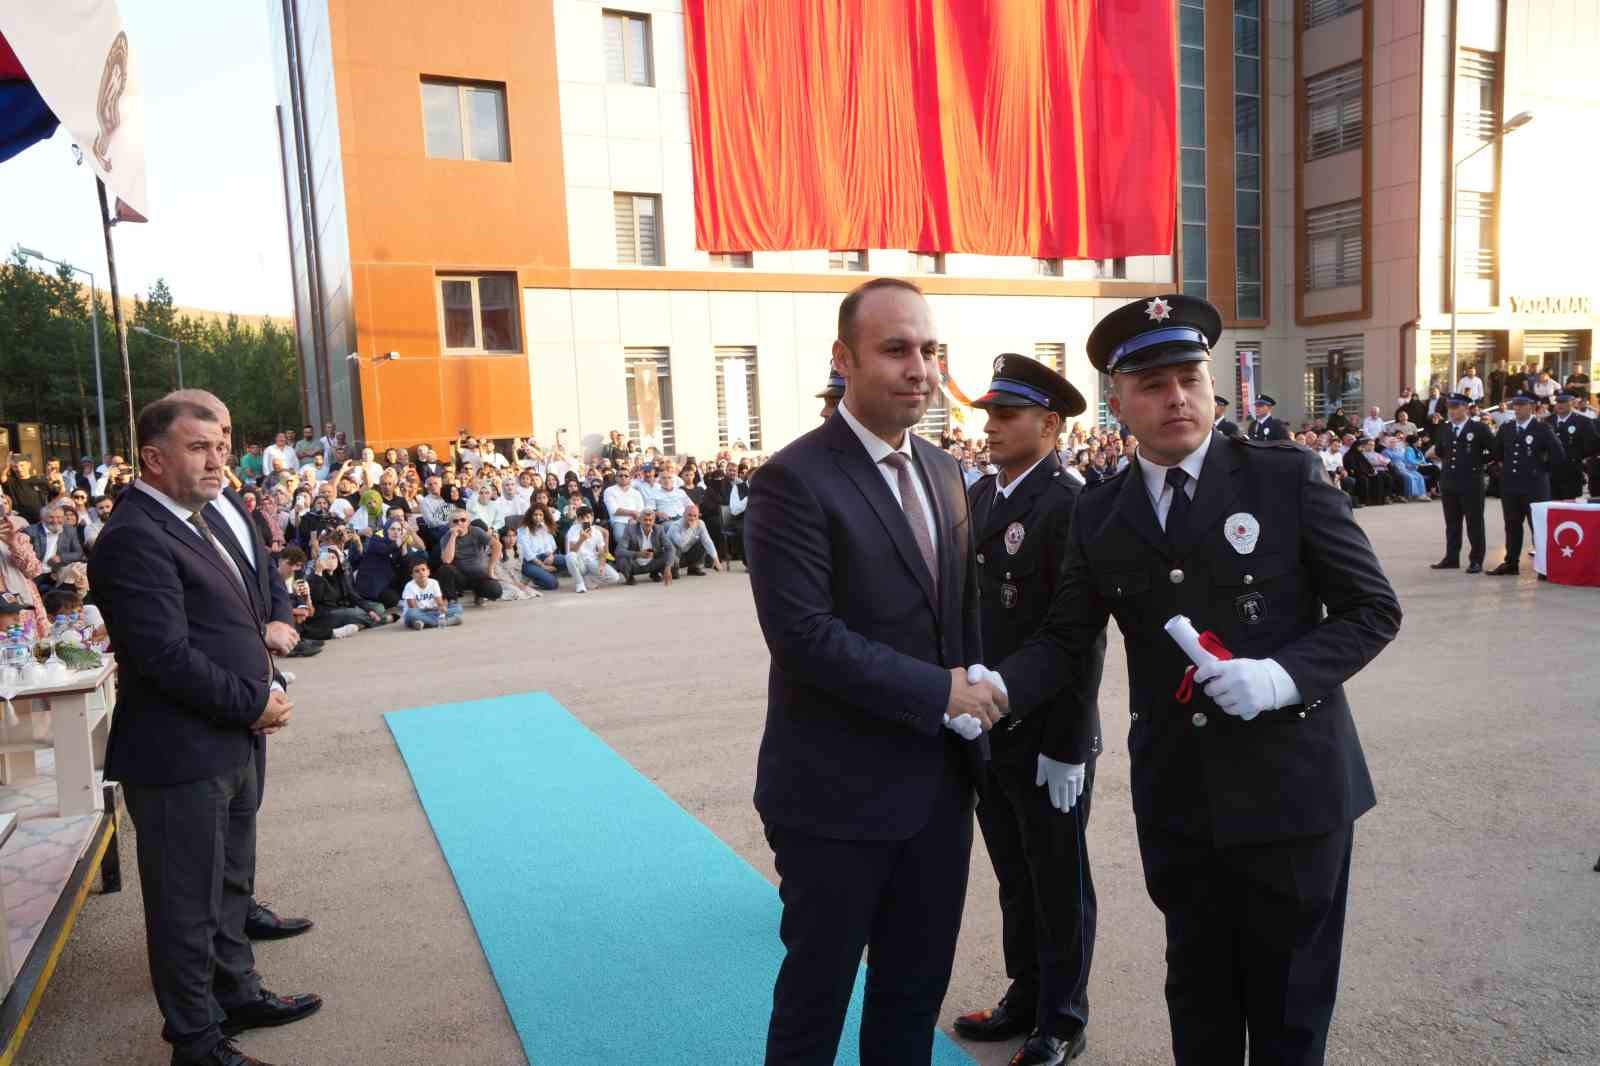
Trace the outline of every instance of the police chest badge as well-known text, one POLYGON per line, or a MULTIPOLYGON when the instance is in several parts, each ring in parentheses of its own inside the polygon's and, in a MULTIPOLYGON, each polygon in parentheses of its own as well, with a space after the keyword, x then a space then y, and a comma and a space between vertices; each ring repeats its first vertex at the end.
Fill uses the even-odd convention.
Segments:
POLYGON ((1570 434, 1574 434, 1576 431, 1576 424, 1569 424, 1567 427, 1567 432, 1570 434))
POLYGON ((1018 598, 1018 586, 1009 580, 1011 574, 1007 573, 1007 579, 1000 587, 1000 598, 1002 607, 1009 610, 1015 608, 1018 598))
POLYGON ((1006 550, 1009 555, 1015 555, 1020 551, 1025 535, 1025 530, 1021 522, 1013 522, 1007 528, 1004 535, 1004 542, 1006 550))
POLYGON ((1266 617, 1266 603, 1264 597, 1259 593, 1253 592, 1235 599, 1234 604, 1241 621, 1249 625, 1259 624, 1266 617))
POLYGON ((1253 552, 1258 541, 1260 529, 1258 520, 1250 513, 1240 512, 1229 516, 1225 521, 1224 534, 1229 544, 1241 555, 1248 555, 1253 552))
POLYGON ((1528 434, 1525 438, 1525 443, 1528 445, 1532 445, 1534 442, 1534 438, 1532 434, 1528 434))

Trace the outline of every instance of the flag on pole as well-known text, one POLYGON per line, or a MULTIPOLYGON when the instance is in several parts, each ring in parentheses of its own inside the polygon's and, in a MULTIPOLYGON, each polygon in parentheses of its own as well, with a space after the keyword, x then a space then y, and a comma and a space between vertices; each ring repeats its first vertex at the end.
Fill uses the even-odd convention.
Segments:
POLYGON ((103 183, 116 197, 118 219, 144 222, 147 212, 142 96, 135 58, 115 0, 53 0, 47 3, 10 3, 0 8, 0 161, 53 134, 56 122, 64 124, 103 183), (17 103, 24 109, 13 116, 11 104, 17 103))

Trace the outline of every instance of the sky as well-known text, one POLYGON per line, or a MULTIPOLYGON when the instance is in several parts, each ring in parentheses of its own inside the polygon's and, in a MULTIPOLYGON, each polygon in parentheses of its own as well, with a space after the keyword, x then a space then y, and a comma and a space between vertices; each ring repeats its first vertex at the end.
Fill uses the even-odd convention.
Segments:
MULTIPOLYGON (((149 223, 119 223, 113 230, 122 295, 145 294, 158 278, 165 278, 178 305, 212 310, 288 315, 292 313, 282 178, 277 148, 267 0, 117 0, 144 85, 149 223)), ((92 170, 75 164, 65 129, 0 165, 0 256, 20 245, 95 272, 99 286, 106 286, 106 260, 92 170)))

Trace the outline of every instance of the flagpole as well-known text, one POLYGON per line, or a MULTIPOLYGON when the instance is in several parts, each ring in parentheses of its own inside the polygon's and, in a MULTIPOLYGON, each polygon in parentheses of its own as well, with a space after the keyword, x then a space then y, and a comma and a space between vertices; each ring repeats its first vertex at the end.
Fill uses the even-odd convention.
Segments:
POLYGON ((112 224, 104 182, 97 177, 96 182, 105 243, 112 310, 126 386, 126 402, 128 422, 128 458, 136 473, 139 467, 138 446, 136 435, 132 379, 128 351, 127 328, 119 295, 116 264, 112 234, 112 224))

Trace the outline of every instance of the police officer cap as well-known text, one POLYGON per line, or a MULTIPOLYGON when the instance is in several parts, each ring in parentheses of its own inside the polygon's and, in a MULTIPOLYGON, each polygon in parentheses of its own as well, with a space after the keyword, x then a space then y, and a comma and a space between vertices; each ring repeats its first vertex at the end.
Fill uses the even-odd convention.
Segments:
POLYGON ((1535 404, 1539 402, 1535 396, 1528 392, 1524 391, 1516 394, 1509 400, 1513 404, 1518 404, 1522 403, 1531 404, 1535 404))
POLYGON ((1221 317, 1216 308, 1204 299, 1180 294, 1168 294, 1127 304, 1102 318, 1090 335, 1087 346, 1090 363, 1102 373, 1115 374, 1139 371, 1169 365, 1207 360, 1222 331, 1221 317))
POLYGON ((1225 408, 1230 406, 1230 401, 1222 396, 1217 394, 1214 398, 1215 405, 1221 407, 1225 408))
POLYGON ((1261 394, 1254 401, 1254 405, 1259 406, 1264 405, 1268 407, 1273 407, 1276 403, 1275 399, 1269 395, 1261 394))
POLYGON ((1572 402, 1578 398, 1577 394, 1567 390, 1563 390, 1555 394, 1554 400, 1564 402, 1572 402))
POLYGON ((846 392, 846 379, 835 369, 830 369, 827 385, 824 390, 816 394, 817 398, 841 399, 846 392))
POLYGON ((993 378, 986 393, 970 404, 975 408, 1040 406, 1066 417, 1078 415, 1085 411, 1087 404, 1081 393, 1062 376, 1035 359, 1014 353, 1004 353, 996 357, 993 366, 993 378))
POLYGON ((1448 398, 1448 404, 1451 406, 1470 406, 1473 402, 1471 398, 1465 394, 1461 393, 1451 393, 1448 398))

